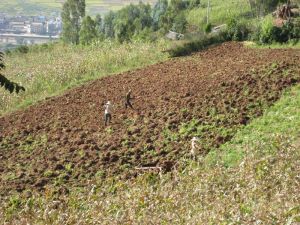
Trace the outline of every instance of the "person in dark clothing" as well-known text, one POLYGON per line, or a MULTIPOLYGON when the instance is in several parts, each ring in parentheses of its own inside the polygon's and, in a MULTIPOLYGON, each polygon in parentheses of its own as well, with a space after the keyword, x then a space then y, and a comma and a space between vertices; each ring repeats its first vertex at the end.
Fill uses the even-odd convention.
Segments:
POLYGON ((133 98, 131 96, 131 91, 132 93, 131 88, 127 93, 125 97, 125 108, 127 109, 129 106, 132 110, 133 108, 133 107, 131 103, 131 101, 133 98))

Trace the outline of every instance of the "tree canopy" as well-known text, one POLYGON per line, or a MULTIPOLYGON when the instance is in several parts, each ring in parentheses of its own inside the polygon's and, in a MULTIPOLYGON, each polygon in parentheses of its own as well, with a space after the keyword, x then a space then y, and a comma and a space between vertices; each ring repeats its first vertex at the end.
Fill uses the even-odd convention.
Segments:
POLYGON ((2 74, 2 70, 5 68, 4 59, 4 53, 2 52, 0 52, 0 86, 3 87, 11 93, 15 92, 18 93, 21 91, 25 91, 25 88, 21 86, 16 83, 9 80, 2 74))
POLYGON ((85 0, 67 0, 64 4, 63 6, 62 13, 61 13, 63 25, 62 36, 63 41, 67 43, 78 44, 79 44, 79 36, 80 28, 82 20, 85 15, 85 0))
POLYGON ((87 16, 83 19, 80 31, 80 43, 84 45, 90 44, 92 40, 96 38, 97 36, 96 30, 96 26, 95 21, 94 22, 90 16, 87 16))

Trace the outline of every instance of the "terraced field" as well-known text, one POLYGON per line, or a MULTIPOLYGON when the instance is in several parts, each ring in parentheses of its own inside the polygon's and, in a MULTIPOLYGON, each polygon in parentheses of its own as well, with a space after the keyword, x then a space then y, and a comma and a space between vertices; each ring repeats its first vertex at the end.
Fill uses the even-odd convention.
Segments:
POLYGON ((43 192, 48 189, 63 190, 111 178, 129 179, 138 176, 137 167, 158 166, 168 171, 175 167, 178 159, 189 156, 190 139, 194 136, 200 137, 200 154, 204 155, 211 150, 230 140, 240 128, 256 117, 260 116, 265 108, 273 104, 281 95, 284 90, 300 81, 300 50, 248 49, 237 43, 226 43, 188 57, 175 59, 141 69, 103 78, 70 91, 61 96, 51 98, 27 109, 0 118, 0 195, 3 197, 16 192, 33 191, 43 192), (109 99, 115 106, 111 125, 105 127, 103 121, 103 104, 109 99), (135 98, 133 102, 134 110, 126 110, 123 103, 124 93, 131 87, 135 98))

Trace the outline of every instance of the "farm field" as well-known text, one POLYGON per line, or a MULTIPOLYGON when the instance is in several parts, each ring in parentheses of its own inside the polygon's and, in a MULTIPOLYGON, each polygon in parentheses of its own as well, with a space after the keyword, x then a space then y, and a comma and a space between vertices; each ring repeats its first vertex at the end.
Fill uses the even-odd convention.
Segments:
POLYGON ((190 140, 194 135, 200 138, 200 154, 205 155, 231 140, 238 131, 252 120, 258 117, 281 97, 284 91, 300 81, 300 49, 255 49, 245 48, 242 44, 231 42, 217 46, 190 56, 171 60, 113 76, 105 77, 71 90, 60 96, 51 98, 25 109, 0 118, 0 193, 1 199, 17 193, 33 192, 47 193, 51 190, 61 193, 77 187, 83 187, 92 183, 97 184, 110 179, 126 180, 135 178, 140 172, 135 168, 152 166, 161 167, 163 171, 169 171, 175 168, 178 160, 189 156, 190 140), (105 127, 103 123, 103 106, 109 99, 115 106, 111 125, 105 127), (123 103, 124 94, 130 87, 133 92, 135 110, 125 110, 123 103))
MULTIPOLYGON (((60 12, 62 5, 64 1, 62 0, 5 0, 0 1, 0 13, 6 13, 12 15, 44 15, 48 15, 54 12, 60 12)), ((137 0, 128 0, 124 1, 120 0, 86 0, 87 14, 94 15, 98 13, 102 14, 111 10, 117 10, 131 3, 136 4, 140 2, 137 0)), ((142 2, 153 4, 156 1, 152 0, 143 0, 142 2)))

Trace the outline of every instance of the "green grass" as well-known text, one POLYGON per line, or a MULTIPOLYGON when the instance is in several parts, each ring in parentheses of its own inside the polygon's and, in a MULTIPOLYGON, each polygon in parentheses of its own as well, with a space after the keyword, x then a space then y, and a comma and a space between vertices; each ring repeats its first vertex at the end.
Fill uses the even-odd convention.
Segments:
POLYGON ((293 88, 292 91, 286 92, 282 98, 272 107, 265 112, 263 117, 256 119, 249 125, 237 133, 232 140, 221 147, 221 152, 210 152, 207 158, 207 163, 216 162, 220 162, 226 166, 237 166, 245 156, 251 154, 252 149, 262 149, 257 154, 262 158, 274 153, 273 150, 279 148, 279 146, 285 136, 292 141, 300 137, 300 112, 299 108, 300 104, 300 86, 299 86, 293 88))
POLYGON ((134 42, 121 45, 110 41, 96 43, 88 47, 78 46, 68 46, 59 43, 32 47, 28 54, 15 53, 6 56, 5 61, 7 67, 4 73, 8 78, 22 85, 26 88, 25 92, 18 94, 11 94, 0 88, 0 115, 17 109, 26 107, 38 101, 54 95, 60 94, 65 90, 95 79, 108 75, 134 69, 168 59, 168 53, 161 53, 169 44, 164 41, 153 43, 148 43, 134 42))
MULTIPOLYGON (((218 0, 211 0, 211 9, 209 15, 209 22, 214 25, 218 25, 226 23, 227 19, 235 17, 236 18, 244 18, 250 15, 250 6, 248 1, 246 0, 226 0, 222 1, 218 0)), ((198 26, 202 28, 203 28, 207 21, 206 19, 207 13, 207 1, 201 1, 202 4, 199 8, 189 11, 187 16, 187 20, 190 25, 198 26)))

